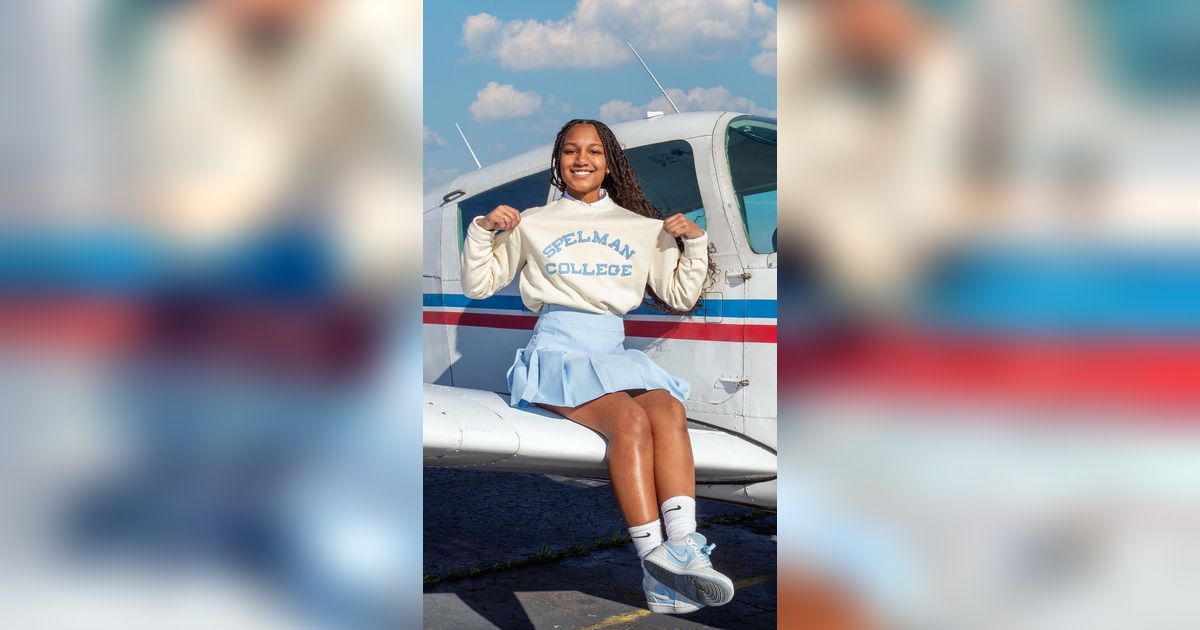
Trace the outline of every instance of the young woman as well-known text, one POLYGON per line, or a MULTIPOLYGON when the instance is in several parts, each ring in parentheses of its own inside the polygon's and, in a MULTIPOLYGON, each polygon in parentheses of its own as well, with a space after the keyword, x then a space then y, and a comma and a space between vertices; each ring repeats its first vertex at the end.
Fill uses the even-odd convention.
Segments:
POLYGON ((660 613, 683 613, 729 602, 734 594, 731 579, 713 569, 708 556, 713 547, 696 531, 694 467, 684 408, 690 385, 666 372, 643 353, 623 347, 624 330, 621 316, 640 305, 648 289, 655 304, 669 313, 693 311, 710 270, 706 233, 680 213, 660 221, 658 211, 646 200, 625 155, 610 129, 599 121, 575 119, 565 124, 556 138, 552 158, 552 181, 564 196, 552 204, 519 212, 508 206, 498 207, 469 225, 463 259, 463 292, 472 299, 489 297, 521 273, 520 292, 525 305, 540 316, 529 344, 519 351, 507 377, 513 406, 539 405, 600 433, 607 440, 607 459, 613 490, 644 569, 643 584, 650 610, 660 613))

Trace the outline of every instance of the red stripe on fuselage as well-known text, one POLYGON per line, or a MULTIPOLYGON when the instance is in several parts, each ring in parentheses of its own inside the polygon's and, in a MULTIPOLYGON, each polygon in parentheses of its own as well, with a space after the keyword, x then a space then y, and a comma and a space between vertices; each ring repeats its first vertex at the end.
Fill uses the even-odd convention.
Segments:
POLYGON ((532 330, 538 318, 533 315, 502 315, 481 313, 434 311, 425 311, 423 315, 423 323, 457 326, 465 326, 525 330, 532 330))
MULTIPOLYGON (((773 343, 777 342, 777 330, 775 325, 747 324, 721 324, 640 320, 624 320, 626 335, 632 337, 661 338, 708 341, 773 343)), ((423 321, 430 324, 525 330, 532 330, 538 318, 533 315, 509 315, 465 312, 425 311, 423 321)))
POLYGON ((625 320, 626 335, 634 337, 682 339, 708 341, 776 343, 776 325, 744 324, 721 324, 635 320, 625 320))

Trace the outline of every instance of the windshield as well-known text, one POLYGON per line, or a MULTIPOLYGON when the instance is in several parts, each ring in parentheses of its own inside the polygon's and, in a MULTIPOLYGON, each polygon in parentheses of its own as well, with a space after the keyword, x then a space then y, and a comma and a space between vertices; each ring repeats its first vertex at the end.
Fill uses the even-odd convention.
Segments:
POLYGON ((777 125, 773 119, 745 116, 732 120, 726 132, 726 146, 733 186, 748 241, 753 252, 765 254, 776 252, 777 246, 777 125))

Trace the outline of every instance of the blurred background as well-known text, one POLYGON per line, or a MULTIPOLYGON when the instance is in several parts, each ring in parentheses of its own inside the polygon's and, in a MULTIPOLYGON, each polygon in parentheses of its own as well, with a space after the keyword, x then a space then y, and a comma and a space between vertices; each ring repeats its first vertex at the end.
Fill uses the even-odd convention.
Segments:
MULTIPOLYGON (((782 393, 780 628, 1192 628, 1200 619, 1190 588, 1200 576, 1200 436, 1199 157, 1200 8, 1184 0, 793 0, 779 5, 778 68, 783 184, 782 393)), ((420 181, 421 5, 343 0, 43 0, 3 3, 0 139, 0 625, 13 628, 408 627, 419 617, 419 345, 415 275, 420 181)))
POLYGON ((1200 154, 1195 150, 1200 133, 1200 6, 1186 1, 905 0, 834 0, 781 3, 779 17, 780 167, 790 174, 781 190, 782 283, 782 418, 780 627, 915 628, 1183 628, 1200 623, 1200 608, 1185 587, 1200 578, 1200 554, 1193 527, 1200 514, 1200 301, 1200 154))
POLYGON ((419 303, 414 273, 419 254, 421 61, 420 4, 343 0, 40 0, 7 2, 0 10, 3 33, 0 200, 0 625, 10 628, 198 628, 411 627, 420 619, 419 303))

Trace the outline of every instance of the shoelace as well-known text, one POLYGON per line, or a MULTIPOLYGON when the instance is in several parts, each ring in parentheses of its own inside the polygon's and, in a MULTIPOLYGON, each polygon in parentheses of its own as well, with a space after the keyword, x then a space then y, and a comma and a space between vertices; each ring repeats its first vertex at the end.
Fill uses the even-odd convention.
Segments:
POLYGON ((712 566, 710 556, 713 549, 715 549, 715 543, 710 543, 702 547, 698 546, 693 540, 689 540, 691 546, 701 552, 703 558, 706 565, 710 567, 712 566))

